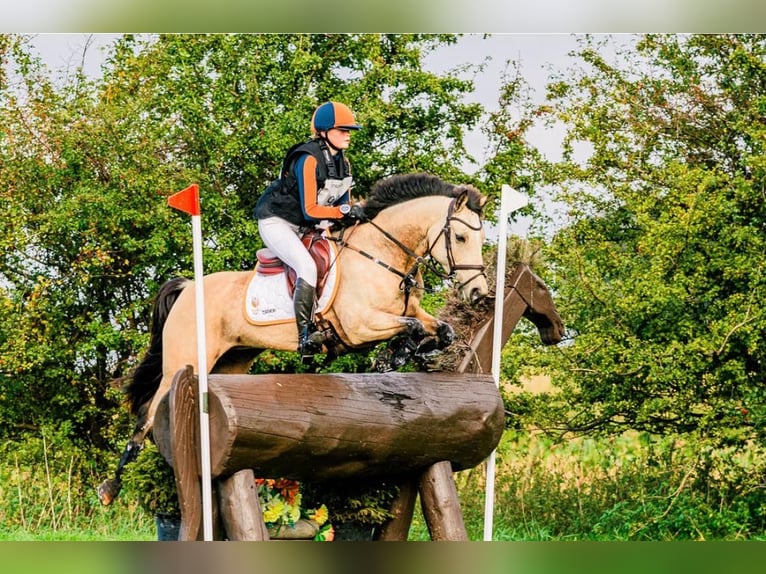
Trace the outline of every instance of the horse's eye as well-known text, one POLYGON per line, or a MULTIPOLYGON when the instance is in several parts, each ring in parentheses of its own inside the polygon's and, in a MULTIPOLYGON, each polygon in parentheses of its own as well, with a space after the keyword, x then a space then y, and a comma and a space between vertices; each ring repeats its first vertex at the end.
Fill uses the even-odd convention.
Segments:
POLYGON ((465 235, 463 235, 457 234, 455 238, 458 243, 465 243, 466 241, 467 240, 465 235))

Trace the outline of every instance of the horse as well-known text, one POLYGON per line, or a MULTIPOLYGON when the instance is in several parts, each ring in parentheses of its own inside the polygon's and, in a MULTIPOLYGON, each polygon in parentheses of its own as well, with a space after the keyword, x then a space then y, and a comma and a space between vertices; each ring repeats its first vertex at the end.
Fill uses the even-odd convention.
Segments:
MULTIPOLYGON (((334 355, 391 341, 386 360, 377 370, 391 370, 403 365, 416 354, 436 353, 453 342, 454 329, 421 308, 420 301, 425 289, 423 271, 428 268, 443 279, 451 279, 463 299, 476 303, 489 293, 482 252, 485 237, 482 219, 486 197, 471 185, 454 185, 428 173, 396 174, 374 183, 364 203, 365 220, 341 229, 323 233, 336 246, 334 264, 338 276, 333 300, 317 319, 325 328, 324 347, 334 355)), ((98 497, 105 506, 111 503, 121 488, 120 475, 125 465, 135 460, 151 427, 159 401, 169 390, 175 373, 189 364, 197 371, 197 346, 195 330, 195 291, 192 280, 178 277, 167 281, 159 290, 153 303, 149 350, 127 379, 125 390, 132 414, 138 417, 134 432, 121 455, 115 476, 98 487, 98 497)), ((205 317, 206 359, 213 373, 247 373, 258 354, 268 349, 296 351, 298 340, 295 319, 256 325, 246 319, 242 304, 252 272, 223 271, 206 275, 203 282, 205 317)))

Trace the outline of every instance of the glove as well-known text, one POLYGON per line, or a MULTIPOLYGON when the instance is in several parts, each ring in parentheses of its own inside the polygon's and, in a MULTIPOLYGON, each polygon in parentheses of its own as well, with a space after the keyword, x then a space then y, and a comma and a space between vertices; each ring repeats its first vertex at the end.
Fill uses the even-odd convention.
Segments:
POLYGON ((348 214, 348 217, 354 220, 364 221, 366 218, 364 211, 364 207, 361 203, 357 203, 352 205, 348 214))
POLYGON ((349 224, 366 220, 366 217, 364 213, 364 208, 362 204, 358 203, 352 205, 347 204, 340 207, 340 210, 343 215, 342 221, 349 224))

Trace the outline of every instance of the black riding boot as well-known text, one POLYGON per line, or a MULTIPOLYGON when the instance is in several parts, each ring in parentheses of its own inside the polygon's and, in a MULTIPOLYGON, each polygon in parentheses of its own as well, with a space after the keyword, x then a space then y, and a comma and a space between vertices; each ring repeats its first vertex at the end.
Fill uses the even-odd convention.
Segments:
POLYGON ((297 350, 302 359, 307 359, 322 350, 322 345, 311 339, 315 329, 313 322, 315 292, 315 288, 301 278, 298 278, 295 285, 293 301, 296 320, 298 331, 298 346, 297 350))

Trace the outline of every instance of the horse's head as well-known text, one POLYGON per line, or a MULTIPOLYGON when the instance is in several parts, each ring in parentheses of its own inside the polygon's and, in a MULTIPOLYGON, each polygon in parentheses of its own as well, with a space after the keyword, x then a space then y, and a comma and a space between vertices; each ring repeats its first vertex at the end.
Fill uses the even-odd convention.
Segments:
POLYGON ((470 185, 455 187, 455 196, 449 205, 445 220, 441 228, 434 226, 429 234, 430 253, 457 282, 460 296, 474 304, 489 293, 482 252, 485 234, 482 222, 482 209, 487 199, 470 185))
POLYGON ((395 207, 381 224, 399 237, 393 243, 410 240, 423 243, 418 245, 444 268, 449 276, 457 281, 460 294, 464 299, 474 302, 489 294, 482 256, 484 233, 482 222, 482 211, 487 198, 472 186, 451 184, 434 175, 423 173, 393 175, 377 182, 372 188, 365 203, 365 212, 368 218, 373 220, 390 207, 395 207), (428 203, 421 203, 421 209, 416 209, 408 200, 428 199, 428 203), (417 234, 411 234, 412 228, 417 228, 417 234), (440 210, 448 205, 446 214, 440 210), (432 198, 440 198, 432 203, 432 198), (407 228, 411 235, 407 237, 407 228), (425 236, 419 234, 425 230, 425 236))

